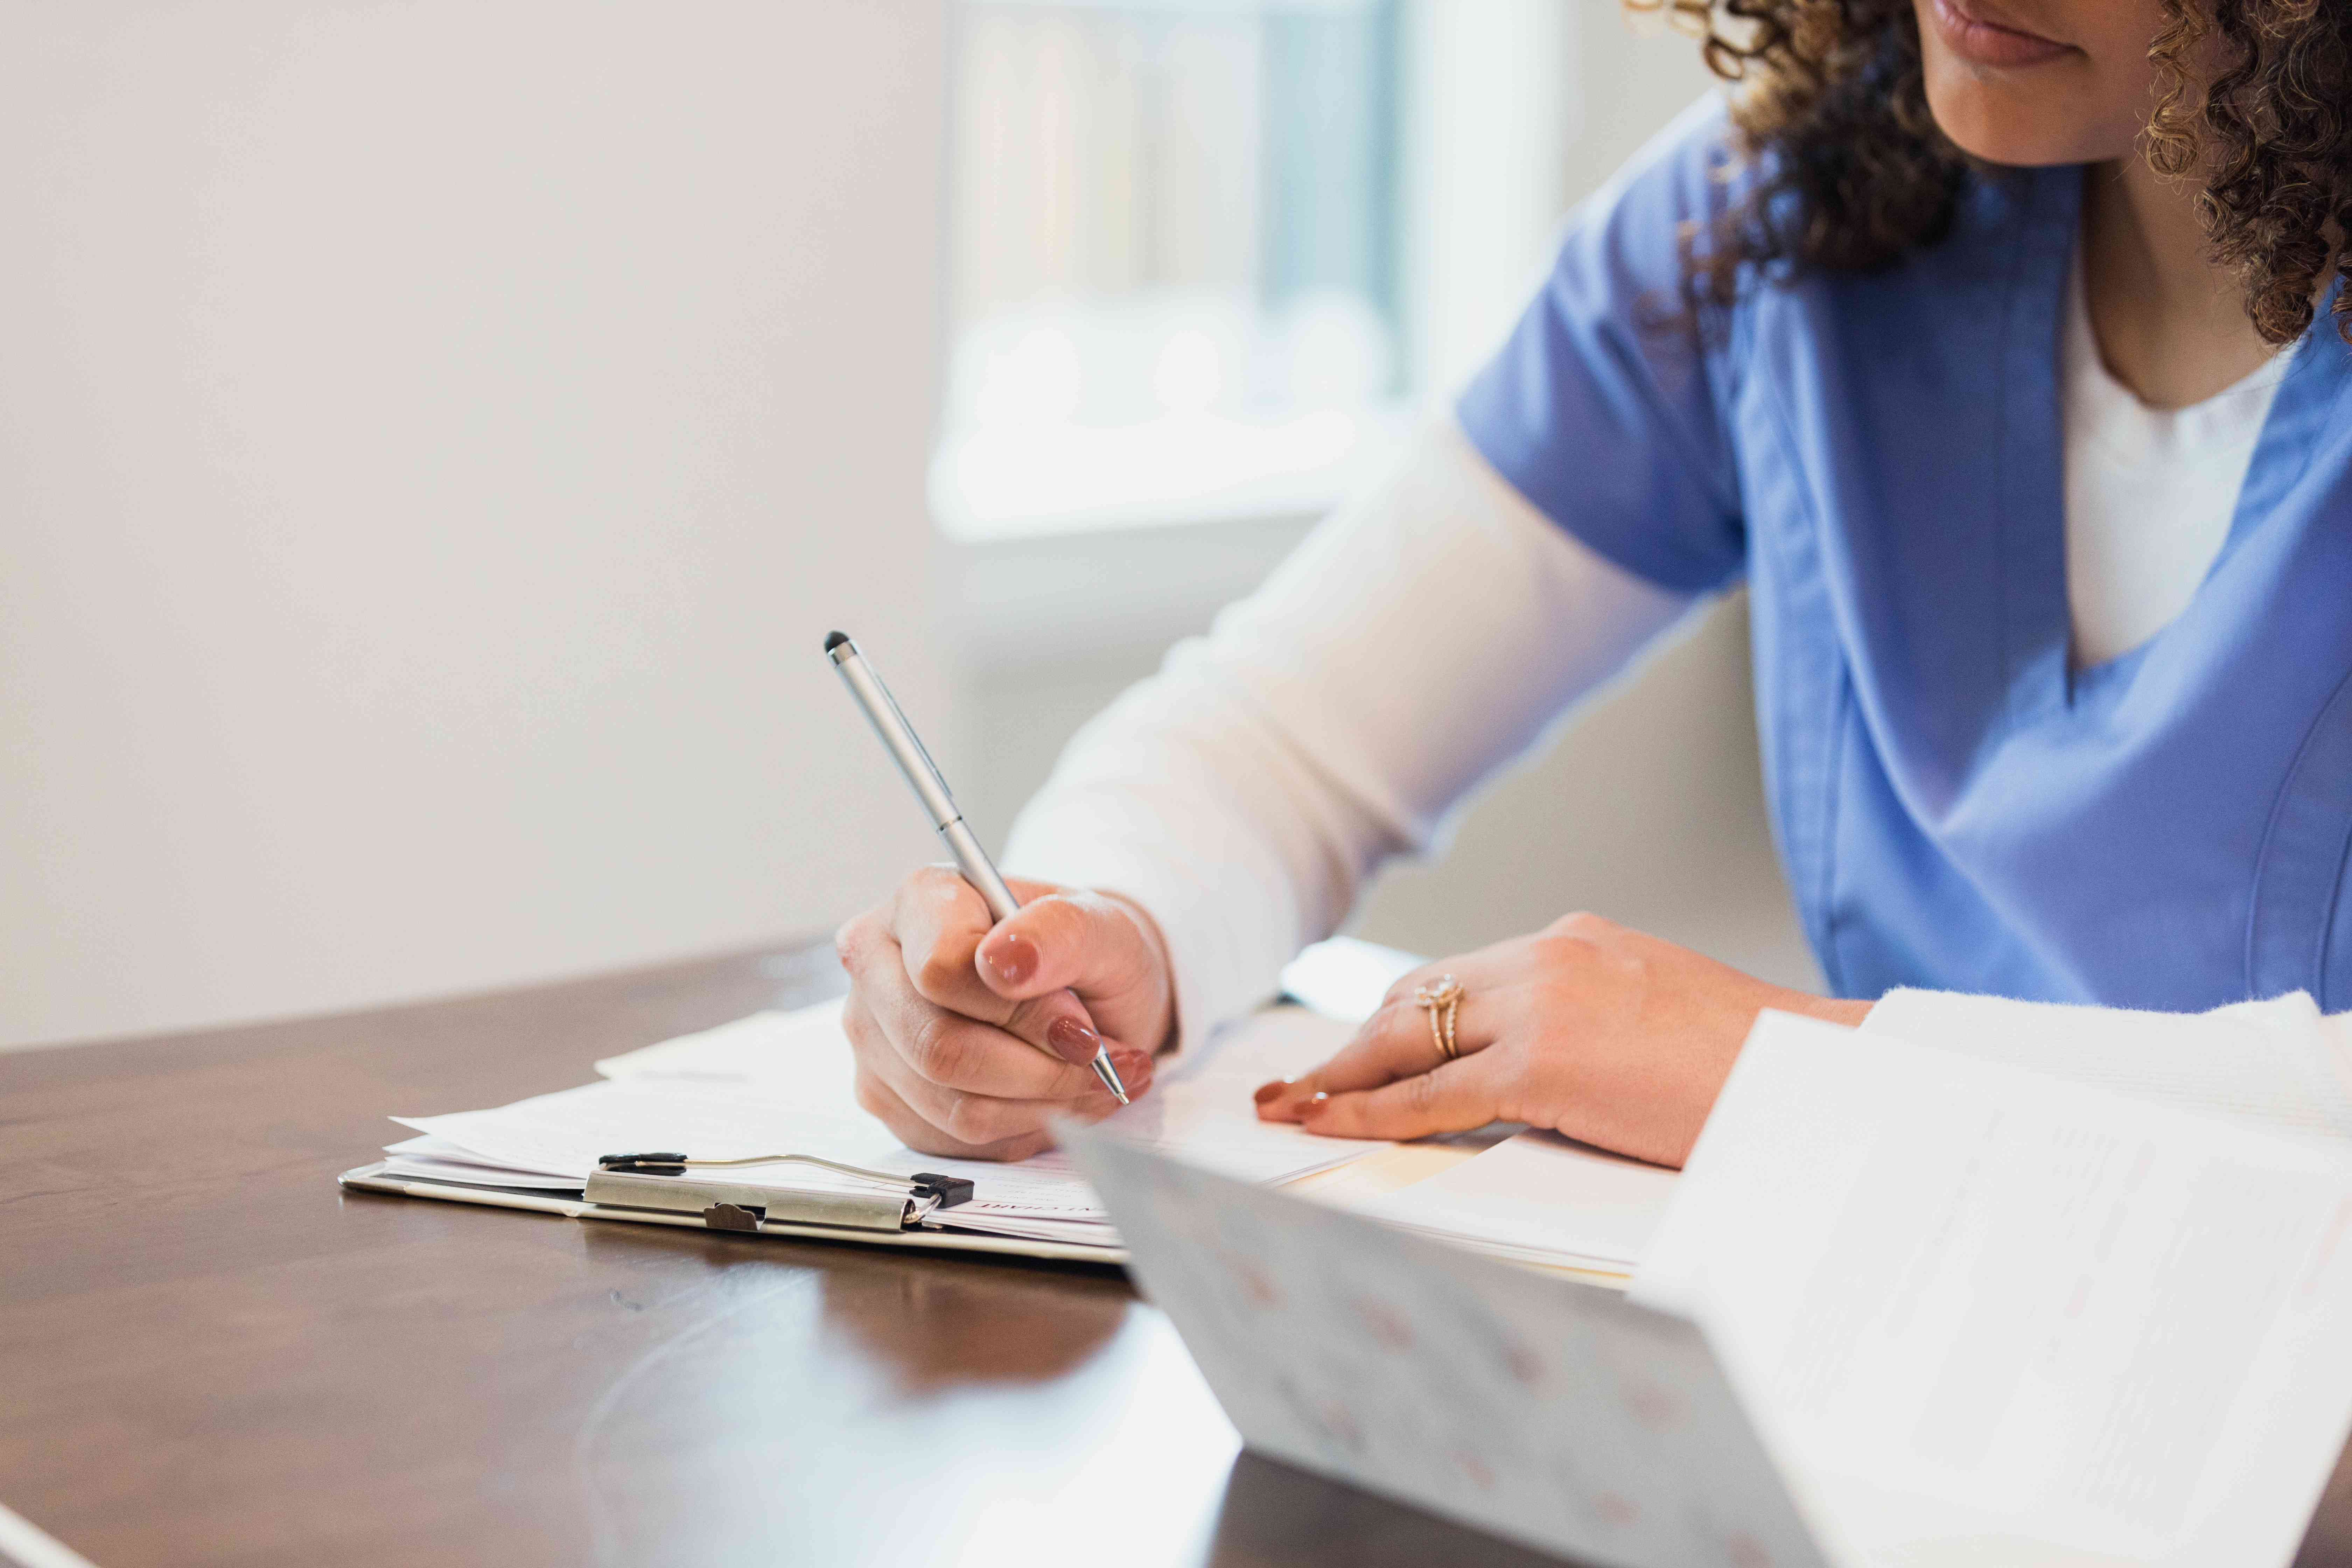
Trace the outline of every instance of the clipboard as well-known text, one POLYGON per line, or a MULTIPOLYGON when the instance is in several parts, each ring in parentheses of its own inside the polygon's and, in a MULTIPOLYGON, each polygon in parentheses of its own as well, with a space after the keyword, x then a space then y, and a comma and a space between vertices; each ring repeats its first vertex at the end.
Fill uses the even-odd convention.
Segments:
POLYGON ((656 1225, 751 1237, 772 1237, 1119 1267, 1129 1261, 1127 1249, 1015 1237, 953 1228, 937 1205, 899 1206, 895 1224, 886 1223, 887 1205, 840 1204, 844 1194, 760 1186, 635 1172, 599 1171, 574 1197, 568 1189, 535 1190, 429 1181, 387 1174, 387 1163, 380 1161, 341 1173, 337 1184, 346 1191, 467 1204, 584 1220, 656 1225))

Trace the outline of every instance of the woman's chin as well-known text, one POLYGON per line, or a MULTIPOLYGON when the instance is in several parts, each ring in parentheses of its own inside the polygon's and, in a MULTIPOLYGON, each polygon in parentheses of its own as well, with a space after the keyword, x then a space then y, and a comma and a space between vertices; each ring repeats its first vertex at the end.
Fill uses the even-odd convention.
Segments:
POLYGON ((1957 61, 1941 72, 1931 66, 1927 79, 1929 108, 1939 128, 1953 143, 1970 157, 1992 165, 2041 167, 2105 162, 2130 153, 2137 127, 2120 128, 2086 121, 2073 105, 2051 101, 2052 94, 2017 91, 2011 85, 1975 79, 1957 61))

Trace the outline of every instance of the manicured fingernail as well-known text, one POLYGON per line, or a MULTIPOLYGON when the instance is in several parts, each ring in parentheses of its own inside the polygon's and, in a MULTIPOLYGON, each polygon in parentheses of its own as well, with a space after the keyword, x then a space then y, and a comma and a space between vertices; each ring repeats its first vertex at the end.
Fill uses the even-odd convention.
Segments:
POLYGON ((1096 1032, 1074 1019, 1066 1016, 1054 1019, 1046 1032, 1046 1044, 1058 1055, 1070 1063, 1082 1064, 1091 1061, 1101 1043, 1096 1032))
POLYGON ((1017 986, 1025 983, 1038 969, 1039 952, 1033 942, 1017 933, 1004 933, 983 945, 981 955, 994 974, 1005 984, 1017 986))
POLYGON ((1254 1102, 1261 1107, 1284 1097, 1289 1089, 1292 1080, 1286 1079, 1272 1080, 1260 1086, 1254 1093, 1254 1102))

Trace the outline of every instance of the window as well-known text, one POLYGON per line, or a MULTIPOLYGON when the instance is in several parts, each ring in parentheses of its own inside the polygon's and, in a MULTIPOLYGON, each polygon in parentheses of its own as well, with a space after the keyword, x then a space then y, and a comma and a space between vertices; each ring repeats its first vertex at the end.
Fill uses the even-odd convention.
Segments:
POLYGON ((1400 0, 964 0, 954 50, 950 370, 931 488, 935 516, 950 535, 971 539, 1224 517, 1297 515, 1324 507, 1391 445, 1410 389, 1400 279, 1400 0))

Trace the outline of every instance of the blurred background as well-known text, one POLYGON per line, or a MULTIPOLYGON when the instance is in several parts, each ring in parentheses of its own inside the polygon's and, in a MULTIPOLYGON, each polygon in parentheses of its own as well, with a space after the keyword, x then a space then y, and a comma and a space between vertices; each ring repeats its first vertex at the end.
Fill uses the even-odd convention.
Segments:
MULTIPOLYGON (((936 850, 817 652, 836 624, 874 654, 992 843, 1078 723, 1255 581, 1477 367, 1536 285, 1561 216, 1708 84, 1690 42, 1593 0, 706 0, 689 7, 575 0, 0 0, 0 195, 14 228, 0 268, 0 1047, 185 1027, 471 991, 824 932, 936 850)), ((1442 854, 1384 877, 1350 929, 1423 952, 1459 951, 1591 907, 1787 983, 1812 983, 1763 826, 1739 599, 1723 601, 1467 806, 1442 854)))

